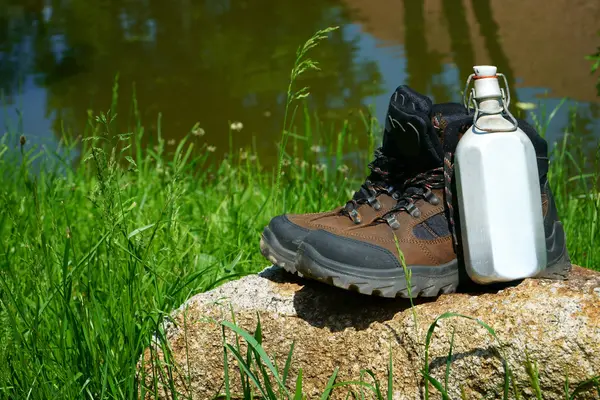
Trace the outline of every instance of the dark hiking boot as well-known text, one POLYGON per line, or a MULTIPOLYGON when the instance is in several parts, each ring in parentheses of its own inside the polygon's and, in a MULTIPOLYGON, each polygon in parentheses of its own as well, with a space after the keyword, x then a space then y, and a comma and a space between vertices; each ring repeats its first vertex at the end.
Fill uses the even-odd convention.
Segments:
MULTIPOLYGON (((345 289, 355 290, 361 293, 386 297, 434 297, 441 293, 455 292, 459 284, 467 278, 462 264, 461 246, 455 231, 460 229, 454 225, 458 218, 454 217, 456 206, 452 200, 452 155, 461 133, 466 131, 472 123, 472 116, 449 122, 445 120, 440 121, 444 127, 444 151, 434 155, 425 152, 422 158, 430 158, 429 164, 436 162, 436 167, 407 180, 403 193, 396 206, 389 212, 372 222, 336 233, 324 230, 316 230, 307 235, 298 250, 297 269, 303 275, 345 289), (410 286, 406 277, 410 270, 410 286)), ((566 247, 566 239, 546 177, 548 166, 546 142, 524 121, 519 120, 519 125, 532 139, 538 158, 548 259, 548 267, 538 278, 565 279, 571 267, 566 247)))
MULTIPOLYGON (((397 197, 403 182, 420 171, 413 168, 423 152, 432 151, 431 135, 435 135, 432 119, 442 117, 451 119, 467 115, 466 109, 462 104, 450 103, 433 105, 429 98, 418 93, 406 86, 399 86, 391 97, 386 117, 383 144, 375 153, 375 159, 368 165, 371 172, 365 181, 346 204, 331 211, 308 214, 285 214, 274 217, 264 229, 260 244, 261 252, 268 260, 290 272, 296 272, 295 261, 297 248, 308 233, 318 229, 328 232, 339 233, 351 228, 368 224, 389 212, 397 204, 397 197)), ((423 168, 432 168, 431 164, 423 168)))
POLYGON ((549 165, 547 142, 537 133, 533 127, 524 121, 518 120, 519 126, 528 136, 532 142, 536 152, 539 175, 540 175, 540 185, 542 201, 542 210, 544 218, 544 226, 547 256, 547 267, 535 277, 545 279, 563 280, 567 279, 572 267, 567 248, 567 240, 563 225, 559 217, 556 205, 547 177, 549 165))

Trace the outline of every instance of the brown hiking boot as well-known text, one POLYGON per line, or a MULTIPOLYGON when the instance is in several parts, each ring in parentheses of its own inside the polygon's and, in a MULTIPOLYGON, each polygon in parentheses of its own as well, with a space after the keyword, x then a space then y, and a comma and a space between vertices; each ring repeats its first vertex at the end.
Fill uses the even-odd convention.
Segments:
POLYGON ((369 165, 371 172, 365 181, 346 204, 331 211, 311 214, 285 214, 274 217, 263 231, 260 244, 262 254, 273 263, 282 267, 291 272, 296 272, 295 260, 297 248, 308 233, 317 230, 340 234, 349 229, 368 224, 389 212, 396 205, 403 181, 423 170, 412 168, 417 165, 426 169, 433 166, 415 162, 432 147, 430 136, 437 136, 431 119, 438 117, 453 118, 467 115, 466 107, 457 103, 449 103, 433 105, 429 98, 418 93, 406 86, 399 86, 391 97, 387 113, 382 146, 375 153, 375 158, 369 165))
MULTIPOLYGON (((460 229, 453 224, 458 220, 454 215, 456 208, 452 202, 451 174, 452 170, 451 157, 461 132, 465 132, 472 123, 472 116, 449 122, 443 121, 445 157, 443 163, 441 151, 435 158, 431 153, 422 155, 437 160, 438 166, 408 180, 401 198, 392 210, 374 221, 339 232, 316 230, 307 235, 297 251, 297 271, 303 275, 342 288, 385 297, 430 297, 455 291, 465 278, 464 266, 460 265, 455 250, 461 248, 454 232, 460 229), (410 291, 405 269, 410 271, 410 291)), ((566 239, 546 177, 548 166, 546 142, 525 121, 519 120, 519 125, 532 139, 538 158, 548 259, 548 265, 538 278, 565 279, 571 267, 566 247, 566 239)))

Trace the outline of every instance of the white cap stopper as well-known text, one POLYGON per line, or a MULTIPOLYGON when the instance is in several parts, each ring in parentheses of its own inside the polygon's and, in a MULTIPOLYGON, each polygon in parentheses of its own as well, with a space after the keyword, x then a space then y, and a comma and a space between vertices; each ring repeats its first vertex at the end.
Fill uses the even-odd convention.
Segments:
POLYGON ((496 75, 497 71, 497 67, 495 66, 486 65, 483 65, 479 66, 474 66, 473 68, 476 76, 479 77, 486 76, 491 77, 496 75))
POLYGON ((496 76, 497 70, 497 66, 482 65, 484 66, 475 66, 473 67, 475 74, 474 80, 475 96, 476 99, 495 98, 501 98, 502 96, 498 80, 496 76))

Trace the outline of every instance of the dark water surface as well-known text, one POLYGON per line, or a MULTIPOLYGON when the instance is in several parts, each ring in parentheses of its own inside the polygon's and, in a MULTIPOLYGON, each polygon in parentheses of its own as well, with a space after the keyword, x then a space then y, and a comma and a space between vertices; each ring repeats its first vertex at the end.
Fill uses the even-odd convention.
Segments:
POLYGON ((425 0, 245 0, 0 0, 0 89, 3 95, 0 116, 0 134, 10 131, 27 134, 32 143, 55 143, 62 130, 78 135, 83 133, 89 109, 95 113, 110 108, 114 75, 119 74, 119 115, 124 130, 132 121, 132 95, 134 87, 147 137, 155 136, 158 112, 162 112, 162 134, 167 140, 182 138, 197 122, 205 134, 199 140, 215 146, 219 155, 229 148, 228 130, 231 122, 241 122, 244 128, 232 134, 233 149, 252 146, 254 136, 258 153, 264 161, 272 160, 281 130, 287 83, 297 47, 318 30, 335 24, 342 27, 310 54, 321 64, 322 72, 312 74, 301 82, 311 87, 310 107, 317 110, 324 128, 341 127, 343 120, 372 105, 380 122, 383 117, 389 96, 397 85, 405 83, 439 101, 460 100, 460 93, 473 65, 492 63, 508 76, 514 102, 537 102, 551 111, 564 96, 569 99, 558 113, 547 136, 550 142, 560 139, 562 132, 569 129, 569 105, 578 105, 577 132, 593 145, 597 141, 600 124, 600 102, 590 70, 591 62, 583 59, 600 45, 600 1, 594 0, 425 0))

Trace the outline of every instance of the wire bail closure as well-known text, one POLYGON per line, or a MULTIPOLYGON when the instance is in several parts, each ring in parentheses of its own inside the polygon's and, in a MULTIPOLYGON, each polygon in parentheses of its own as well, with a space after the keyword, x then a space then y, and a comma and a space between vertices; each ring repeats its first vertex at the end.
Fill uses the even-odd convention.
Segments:
POLYGON ((463 104, 469 113, 472 108, 474 109, 474 114, 473 123, 474 127, 481 131, 491 132, 493 130, 482 128, 477 125, 477 120, 481 115, 489 115, 488 113, 482 112, 479 110, 477 102, 475 99, 475 88, 472 88, 470 92, 468 91, 471 81, 477 79, 497 77, 501 77, 504 82, 505 88, 500 88, 503 107, 503 110, 507 115, 513 125, 511 128, 494 128, 493 132, 511 132, 518 129, 518 123, 515 117, 510 112, 508 108, 511 99, 506 76, 502 73, 498 73, 494 76, 475 78, 475 73, 468 76, 463 94, 463 104), (469 94, 468 101, 467 98, 467 93, 469 94))

